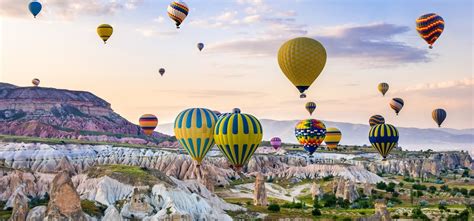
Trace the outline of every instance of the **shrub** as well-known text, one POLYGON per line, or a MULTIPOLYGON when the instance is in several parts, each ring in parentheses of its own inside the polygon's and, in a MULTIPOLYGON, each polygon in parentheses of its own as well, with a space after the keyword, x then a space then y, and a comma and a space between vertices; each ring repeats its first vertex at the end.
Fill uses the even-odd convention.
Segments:
POLYGON ((446 185, 442 185, 440 188, 442 191, 449 192, 450 188, 446 185))
POLYGON ((376 183, 376 188, 381 190, 385 190, 387 187, 386 183, 381 181, 381 182, 376 183))
POLYGON ((463 195, 467 196, 468 194, 468 190, 465 188, 461 188, 460 191, 463 195))
POLYGON ((425 185, 421 184, 413 184, 412 188, 416 190, 427 190, 427 187, 425 185))
POLYGON ((437 190, 438 189, 434 186, 430 186, 428 190, 428 192, 433 193, 435 193, 437 190))
POLYGON ((400 187, 403 187, 404 185, 403 181, 402 183, 401 181, 399 184, 400 187))
POLYGON ((334 194, 326 194, 323 196, 324 206, 325 207, 334 207, 336 204, 337 200, 334 194))
POLYGON ((474 196, 474 189, 471 189, 469 192, 470 197, 471 196, 474 196))
POLYGON ((101 204, 88 200, 81 200, 81 206, 83 211, 87 214, 93 217, 101 217, 103 216, 105 211, 107 208, 107 207, 101 204))
POLYGON ((397 214, 396 214, 392 216, 392 219, 400 219, 400 216, 397 214))
POLYGON ((271 203, 268 207, 267 209, 270 211, 274 212, 278 212, 280 211, 280 207, 279 205, 275 203, 271 203))
POLYGON ((429 205, 429 203, 425 200, 421 200, 419 203, 420 207, 425 207, 429 205))
POLYGON ((429 219, 422 211, 420 207, 419 207, 412 209, 412 218, 414 219, 429 220, 429 219))
POLYGON ((333 175, 329 175, 324 177, 323 176, 323 181, 329 181, 333 179, 335 177, 333 175))

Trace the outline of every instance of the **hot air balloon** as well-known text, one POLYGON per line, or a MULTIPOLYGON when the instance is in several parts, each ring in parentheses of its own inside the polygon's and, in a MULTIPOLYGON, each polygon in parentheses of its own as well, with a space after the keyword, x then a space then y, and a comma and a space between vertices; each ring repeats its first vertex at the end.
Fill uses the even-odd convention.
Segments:
POLYGON ((371 127, 375 125, 382 124, 386 123, 385 122, 384 117, 380 115, 374 115, 372 116, 371 116, 369 120, 369 124, 371 127))
POLYGON ((439 38, 442 33, 444 29, 444 21, 442 17, 434 13, 431 13, 420 16, 416 21, 416 28, 420 36, 429 44, 429 48, 431 49, 436 40, 439 38))
POLYGON ((219 119, 215 128, 214 138, 217 146, 226 157, 235 171, 240 172, 242 168, 250 159, 258 147, 262 140, 263 134, 262 126, 258 119, 251 115, 238 112, 235 112, 230 115, 219 119))
POLYGON ((307 102, 305 106, 306 110, 310 113, 311 116, 312 114, 316 108, 316 103, 314 102, 307 102))
POLYGON ((240 108, 233 108, 232 113, 241 113, 241 112, 240 108))
POLYGON ((105 42, 109 39, 113 32, 113 27, 111 25, 107 24, 102 24, 97 27, 97 33, 99 36, 104 42, 105 45, 107 43, 105 42))
POLYGON ((36 1, 31 1, 33 2, 30 2, 28 6, 29 10, 31 13, 31 15, 32 13, 35 19, 36 17, 40 12, 42 8, 42 7, 41 3, 36 1))
POLYGON ((32 84, 37 87, 38 85, 39 87, 40 81, 38 78, 33 78, 35 79, 32 79, 32 84))
POLYGON ((139 125, 146 135, 151 135, 156 127, 158 123, 158 119, 155 115, 151 114, 143 114, 139 119, 139 125))
POLYGON ((393 98, 390 102, 390 107, 394 110, 395 110, 397 116, 399 112, 400 112, 404 105, 404 101, 400 98, 393 98))
POLYGON ((434 111, 433 109, 432 116, 433 120, 437 123, 439 127, 440 127, 444 120, 446 119, 447 115, 446 111, 443 109, 435 109, 434 111))
POLYGON ((324 141, 328 149, 332 150, 337 148, 337 146, 339 143, 342 137, 342 134, 340 130, 336 128, 332 127, 328 128, 327 127, 326 134, 324 141))
POLYGON ((315 119, 308 119, 299 121, 295 128, 295 135, 300 144, 302 144, 305 150, 311 155, 314 153, 317 148, 322 143, 325 138, 326 128, 323 122, 315 119))
POLYGON ((280 148, 282 143, 280 138, 278 137, 273 137, 272 139, 271 137, 270 143, 275 150, 279 149, 280 148))
POLYGON ((280 48, 278 52, 278 62, 282 71, 286 76, 299 91, 301 93, 299 98, 304 98, 307 96, 303 93, 307 90, 320 74, 325 66, 327 54, 325 49, 321 43, 313 39, 305 37, 298 37, 290 40, 284 43, 280 48))
POLYGON ((397 144, 399 139, 399 134, 397 129, 393 126, 389 124, 379 124, 372 127, 371 128, 369 132, 369 140, 372 145, 372 147, 376 149, 380 154, 383 158, 385 160, 387 156, 391 151, 397 144))
POLYGON ((181 1, 174 1, 168 6, 167 13, 168 11, 168 15, 174 22, 175 20, 176 28, 180 29, 179 28, 180 24, 182 23, 188 14, 189 10, 189 9, 187 6, 187 4, 181 1))
POLYGON ((201 50, 202 52, 203 47, 204 49, 204 44, 202 43, 198 43, 197 46, 200 52, 201 50))
POLYGON ((191 108, 183 111, 177 116, 174 125, 174 131, 176 138, 192 158, 192 159, 196 161, 198 166, 200 166, 203 159, 214 144, 214 131, 217 120, 216 115, 211 110, 203 108, 191 108))
POLYGON ((378 89, 383 95, 384 96, 388 90, 389 89, 389 85, 388 84, 383 82, 384 83, 379 83, 378 85, 378 89))
POLYGON ((159 73, 162 77, 164 75, 165 71, 165 69, 163 68, 161 68, 159 69, 159 73))

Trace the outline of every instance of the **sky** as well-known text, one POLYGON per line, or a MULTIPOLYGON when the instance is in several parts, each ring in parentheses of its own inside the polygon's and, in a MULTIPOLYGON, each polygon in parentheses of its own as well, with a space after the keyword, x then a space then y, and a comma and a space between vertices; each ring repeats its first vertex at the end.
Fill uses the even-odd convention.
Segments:
POLYGON ((190 107, 203 107, 227 113, 236 107, 259 118, 282 120, 302 119, 309 117, 303 105, 308 101, 315 101, 318 105, 313 117, 324 120, 366 124, 370 115, 381 114, 386 118, 386 122, 397 126, 425 128, 437 128, 431 117, 431 110, 443 107, 449 114, 443 126, 458 129, 474 127, 473 22, 473 3, 469 0, 440 1, 428 0, 406 0, 390 1, 368 0, 208 0, 186 0, 191 11, 178 31, 165 12, 170 1, 153 0, 42 0, 43 10, 35 20, 26 8, 30 0, 0 0, 0 81, 29 87, 32 78, 40 78, 42 87, 50 87, 89 91, 111 103, 115 111, 135 124, 143 113, 151 113, 158 116, 160 123, 172 123, 180 111, 190 107), (325 46, 328 56, 324 70, 307 92, 308 99, 299 99, 299 93, 282 73, 277 63, 277 50, 286 40, 301 36, 311 37, 319 41, 325 46), (446 23, 444 32, 431 51, 415 30, 415 19, 423 14, 431 12, 441 15, 446 23), (114 26, 114 32, 105 46, 96 33, 96 27, 104 22, 114 26), (406 104, 398 117, 390 108, 388 103, 392 97, 402 97, 406 104), (384 98, 376 89, 379 82, 389 82, 390 88, 384 98), (200 53, 196 45, 200 41, 206 45, 200 53), (162 67, 167 70, 162 78, 157 71, 162 67))

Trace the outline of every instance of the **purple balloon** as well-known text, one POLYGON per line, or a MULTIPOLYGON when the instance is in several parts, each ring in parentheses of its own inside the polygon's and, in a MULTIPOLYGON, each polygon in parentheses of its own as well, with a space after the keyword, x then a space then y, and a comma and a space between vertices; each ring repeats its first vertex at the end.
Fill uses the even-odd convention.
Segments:
POLYGON ((270 144, 274 147, 273 148, 276 150, 281 147, 281 143, 282 143, 280 138, 278 137, 274 137, 270 140, 270 144))

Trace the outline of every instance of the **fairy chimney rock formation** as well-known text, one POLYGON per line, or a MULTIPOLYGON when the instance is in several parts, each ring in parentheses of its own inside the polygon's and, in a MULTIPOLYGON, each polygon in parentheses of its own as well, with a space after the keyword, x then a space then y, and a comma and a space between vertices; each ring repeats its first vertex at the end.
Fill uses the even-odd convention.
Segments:
POLYGON ((311 189, 311 193, 313 201, 317 196, 318 199, 322 199, 322 198, 324 194, 324 193, 320 185, 315 182, 313 182, 311 189))
POLYGON ((45 220, 62 220, 87 221, 86 217, 82 210, 80 198, 73 184, 70 176, 68 171, 64 170, 57 174, 54 178, 51 185, 50 196, 50 200, 47 208, 45 220))
POLYGON ((21 221, 26 220, 26 219, 29 209, 28 201, 29 201, 28 197, 25 195, 24 190, 25 185, 20 185, 11 197, 13 210, 10 218, 9 221, 21 221))
POLYGON ((262 173, 257 173, 256 177, 254 195, 254 205, 260 206, 264 206, 268 205, 267 196, 265 186, 265 179, 262 173))

